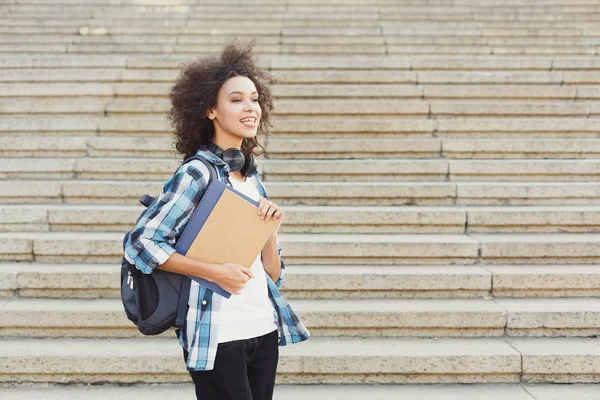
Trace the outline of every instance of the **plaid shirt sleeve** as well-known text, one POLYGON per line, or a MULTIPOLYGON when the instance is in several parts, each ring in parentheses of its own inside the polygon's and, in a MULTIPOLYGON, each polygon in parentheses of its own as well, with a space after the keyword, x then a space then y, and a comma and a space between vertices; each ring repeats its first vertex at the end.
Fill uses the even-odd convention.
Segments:
POLYGON ((161 193, 155 201, 140 215, 125 244, 125 255, 126 259, 144 273, 148 274, 152 272, 154 268, 164 263, 176 251, 174 245, 185 227, 194 208, 202 196, 203 190, 207 187, 209 174, 206 166, 200 161, 193 160, 182 165, 164 185, 161 193))
POLYGON ((277 240, 277 247, 278 255, 280 256, 281 266, 280 274, 279 279, 275 283, 277 287, 280 287, 281 286, 284 275, 285 269, 285 265, 283 260, 281 257, 282 249, 278 238, 277 240))

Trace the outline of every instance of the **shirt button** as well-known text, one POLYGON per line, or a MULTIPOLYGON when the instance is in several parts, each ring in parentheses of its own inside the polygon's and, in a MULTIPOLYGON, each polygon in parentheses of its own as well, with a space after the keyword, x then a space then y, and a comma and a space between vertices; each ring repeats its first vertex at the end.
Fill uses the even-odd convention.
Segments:
POLYGON ((202 302, 202 305, 206 305, 207 303, 206 299, 205 301, 204 299, 202 302))

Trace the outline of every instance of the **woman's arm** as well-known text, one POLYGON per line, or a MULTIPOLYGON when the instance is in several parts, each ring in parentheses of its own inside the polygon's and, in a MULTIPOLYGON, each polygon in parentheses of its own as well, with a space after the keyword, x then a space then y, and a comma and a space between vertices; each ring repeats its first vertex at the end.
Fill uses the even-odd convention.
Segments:
POLYGON ((176 252, 175 247, 176 239, 185 227, 194 208, 206 188, 209 174, 207 167, 201 162, 194 164, 195 159, 181 166, 176 172, 164 185, 161 193, 156 200, 141 213, 124 246, 125 256, 129 262, 133 264, 142 272, 148 274, 156 267, 166 262, 169 257, 176 252))
POLYGON ((218 265, 202 262, 178 253, 173 253, 164 263, 156 267, 157 268, 170 272, 193 276, 199 277, 207 280, 211 282, 216 282, 219 278, 219 272, 218 265))
POLYGON ((264 269, 269 275, 277 287, 281 286, 285 268, 285 264, 281 258, 282 249, 277 236, 284 219, 284 213, 282 209, 269 200, 265 187, 258 177, 257 172, 255 176, 259 184, 259 191, 265 196, 260 198, 258 209, 258 214, 268 222, 271 218, 280 220, 279 224, 261 251, 261 257, 264 269))
POLYGON ((265 270, 269 275, 273 281, 273 282, 277 282, 279 280, 281 272, 281 260, 279 254, 277 243, 277 236, 271 236, 263 248, 261 252, 261 259, 265 270))
POLYGON ((211 264, 195 260, 178 253, 173 253, 166 262, 156 267, 165 271, 183 274, 203 278, 215 283, 230 293, 239 295, 249 279, 254 277, 251 269, 239 264, 234 263, 216 264, 211 264))

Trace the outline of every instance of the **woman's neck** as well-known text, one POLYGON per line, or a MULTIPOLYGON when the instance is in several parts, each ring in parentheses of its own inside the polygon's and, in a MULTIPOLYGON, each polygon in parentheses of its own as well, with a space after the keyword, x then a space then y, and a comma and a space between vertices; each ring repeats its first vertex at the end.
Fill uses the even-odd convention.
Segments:
POLYGON ((241 151, 241 147, 243 140, 236 137, 225 137, 222 135, 216 135, 212 138, 213 143, 225 151, 226 150, 232 148, 236 148, 241 151))

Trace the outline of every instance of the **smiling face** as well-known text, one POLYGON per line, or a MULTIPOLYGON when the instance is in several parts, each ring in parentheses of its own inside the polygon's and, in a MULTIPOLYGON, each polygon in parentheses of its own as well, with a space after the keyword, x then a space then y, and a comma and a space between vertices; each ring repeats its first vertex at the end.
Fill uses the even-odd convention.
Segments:
POLYGON ((257 90, 253 82, 248 78, 244 76, 235 76, 227 80, 220 89, 217 98, 217 105, 206 113, 207 117, 212 120, 215 128, 215 137, 213 140, 218 146, 224 149, 235 147, 240 148, 243 139, 257 136, 259 122, 261 117, 262 111, 258 101, 258 95, 257 90))

